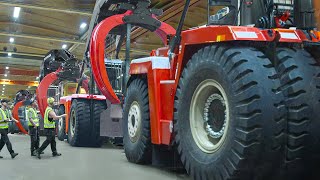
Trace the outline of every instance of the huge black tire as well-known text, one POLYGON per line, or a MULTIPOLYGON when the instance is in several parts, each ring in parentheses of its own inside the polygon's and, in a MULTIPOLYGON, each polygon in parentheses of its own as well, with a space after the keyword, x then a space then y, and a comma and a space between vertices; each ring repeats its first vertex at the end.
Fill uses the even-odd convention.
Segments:
POLYGON ((102 112, 107 109, 107 106, 106 101, 101 101, 95 100, 97 101, 94 101, 93 117, 94 121, 94 128, 92 134, 92 140, 91 140, 93 148, 94 147, 101 147, 103 140, 101 136, 100 135, 100 117, 102 112))
POLYGON ((90 142, 90 113, 90 105, 88 101, 80 99, 77 99, 72 101, 69 118, 68 140, 68 141, 71 146, 73 146, 84 147, 89 146, 90 142))
POLYGON ((281 82, 281 91, 284 92, 286 99, 285 103, 288 111, 287 139, 286 158, 286 168, 288 171, 285 175, 291 179, 320 179, 319 173, 315 173, 315 171, 320 169, 319 160, 320 162, 320 122, 319 115, 320 85, 319 81, 320 75, 320 69, 315 60, 309 53, 302 49, 279 48, 277 51, 277 59, 278 59, 276 68, 279 73, 281 82))
POLYGON ((265 177, 272 179, 271 175, 280 167, 283 154, 284 134, 286 122, 286 113, 282 93, 277 90, 280 84, 273 66, 263 53, 254 48, 246 47, 238 47, 210 46, 199 50, 189 61, 182 72, 175 98, 174 113, 174 129, 177 148, 187 172, 196 180, 261 179, 265 177))
POLYGON ((84 147, 100 147, 102 144, 102 140, 100 136, 100 115, 103 110, 106 109, 106 103, 99 101, 94 101, 93 113, 93 117, 94 123, 92 127, 90 120, 90 101, 83 99, 77 99, 72 101, 72 105, 70 111, 70 115, 68 135, 68 141, 71 146, 84 147))
POLYGON ((150 126, 149 103, 147 82, 142 79, 136 79, 132 81, 127 90, 127 95, 126 95, 124 111, 123 120, 123 136, 124 148, 127 159, 131 162, 141 164, 147 164, 151 162, 151 143, 150 126))
MULTIPOLYGON (((65 118, 60 118, 58 121, 57 127, 58 131, 57 136, 60 141, 64 141, 65 137, 66 139, 66 135, 65 131, 66 125, 65 118)), ((62 104, 60 107, 59 105, 59 109, 58 114, 60 115, 65 114, 65 108, 62 104)))

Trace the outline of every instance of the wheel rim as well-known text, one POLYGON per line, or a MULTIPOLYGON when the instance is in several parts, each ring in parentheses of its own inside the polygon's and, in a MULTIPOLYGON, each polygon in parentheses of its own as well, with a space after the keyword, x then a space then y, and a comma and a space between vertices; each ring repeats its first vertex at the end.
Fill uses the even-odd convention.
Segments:
POLYGON ((60 118, 58 124, 58 130, 61 132, 63 129, 63 118, 60 118))
POLYGON ((138 139, 140 135, 141 123, 141 110, 139 105, 138 102, 134 101, 131 105, 129 110, 128 119, 128 132, 130 139, 132 142, 136 142, 138 139))
POLYGON ((192 97, 190 109, 190 116, 189 114, 191 132, 194 140, 197 145, 203 152, 208 153, 213 153, 220 149, 226 138, 229 126, 229 106, 227 97, 226 93, 222 87, 217 81, 210 79, 211 80, 206 80, 199 84, 194 93, 192 97))
POLYGON ((75 110, 72 110, 70 118, 70 131, 72 138, 74 136, 75 132, 76 117, 76 113, 75 110))

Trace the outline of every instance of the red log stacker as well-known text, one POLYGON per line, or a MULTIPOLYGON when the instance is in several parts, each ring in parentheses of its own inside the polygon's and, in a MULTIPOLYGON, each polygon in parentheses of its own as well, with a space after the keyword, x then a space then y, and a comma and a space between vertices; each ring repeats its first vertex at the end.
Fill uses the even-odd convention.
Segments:
POLYGON ((91 39, 88 39, 85 61, 91 68, 92 78, 91 88, 97 87, 103 96, 87 95, 64 98, 68 103, 65 108, 71 123, 75 121, 75 141, 82 141, 82 137, 86 136, 89 142, 95 142, 96 135, 93 131, 99 117, 100 110, 107 107, 102 103, 105 98, 113 104, 123 103, 123 139, 126 157, 131 163, 146 164, 161 160, 176 160, 173 155, 175 150, 188 174, 196 180, 261 179, 276 179, 319 179, 319 175, 320 145, 320 122, 318 116, 320 97, 320 77, 319 62, 320 32, 315 29, 313 0, 208 0, 208 25, 181 31, 191 0, 187 0, 178 26, 176 30, 167 24, 156 19, 163 11, 149 8, 151 3, 147 0, 119 1, 97 1, 89 30, 91 39), (115 93, 109 79, 105 64, 105 49, 110 46, 105 43, 113 34, 121 37, 117 46, 117 55, 126 39, 126 57, 123 63, 123 79, 122 94, 125 98, 123 102, 119 95, 115 93), (152 51, 150 57, 130 59, 130 34, 133 26, 141 27, 154 32, 159 36, 165 46, 152 51), (211 7, 222 7, 216 14, 211 15, 211 7), (78 121, 79 116, 86 117, 78 121))

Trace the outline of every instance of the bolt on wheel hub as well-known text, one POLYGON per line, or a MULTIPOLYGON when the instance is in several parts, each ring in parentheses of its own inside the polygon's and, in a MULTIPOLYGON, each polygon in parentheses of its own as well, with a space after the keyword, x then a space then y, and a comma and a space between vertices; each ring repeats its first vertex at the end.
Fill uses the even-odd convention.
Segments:
POLYGON ((136 142, 140 135, 141 121, 141 112, 140 107, 138 103, 139 102, 134 101, 131 105, 129 110, 128 119, 128 132, 130 139, 132 142, 136 142))
POLYGON ((226 114, 225 101, 221 95, 217 94, 212 94, 207 100, 205 104, 204 113, 204 120, 206 124, 206 130, 209 136, 213 138, 217 139, 222 137, 224 133, 226 124, 226 114))
POLYGON ((58 127, 59 131, 62 131, 63 127, 63 118, 60 118, 59 120, 58 127))
POLYGON ((227 96, 225 91, 221 85, 216 81, 212 79, 208 79, 200 83, 194 92, 191 100, 189 117, 190 121, 190 126, 193 139, 198 147, 205 153, 213 153, 220 149, 225 140, 228 131, 229 123, 229 108, 227 96))

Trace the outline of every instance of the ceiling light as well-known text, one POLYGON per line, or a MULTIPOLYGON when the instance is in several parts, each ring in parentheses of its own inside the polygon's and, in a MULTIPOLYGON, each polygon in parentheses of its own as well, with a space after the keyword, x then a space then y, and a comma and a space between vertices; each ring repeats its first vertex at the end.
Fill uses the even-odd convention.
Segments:
POLYGON ((12 53, 8 53, 8 56, 11 57, 12 55, 12 53))
POLYGON ((5 69, 8 70, 9 68, 7 65, 5 69))
POLYGON ((67 47, 66 43, 65 45, 64 43, 62 46, 62 49, 66 49, 67 47))
POLYGON ((19 7, 15 7, 14 10, 13 16, 14 18, 18 18, 20 13, 21 8, 19 7))
POLYGON ((14 42, 14 38, 11 37, 9 40, 10 43, 13 43, 14 42))
POLYGON ((85 23, 81 23, 80 28, 82 29, 86 28, 87 24, 85 23))
POLYGON ((7 77, 7 74, 4 74, 5 77, 7 77))
POLYGON ((5 85, 4 83, 3 87, 7 86, 5 85))

